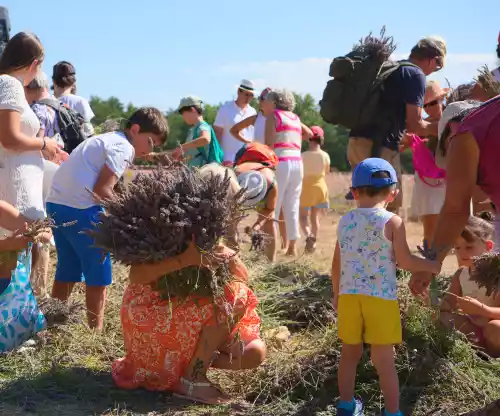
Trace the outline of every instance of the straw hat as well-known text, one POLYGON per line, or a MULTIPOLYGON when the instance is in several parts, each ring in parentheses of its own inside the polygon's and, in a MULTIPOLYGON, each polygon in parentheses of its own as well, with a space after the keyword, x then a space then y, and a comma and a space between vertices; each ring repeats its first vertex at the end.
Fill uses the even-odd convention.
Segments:
POLYGON ((424 106, 430 103, 433 101, 441 99, 445 97, 449 94, 450 90, 449 88, 441 88, 441 87, 438 81, 428 81, 427 83, 426 90, 424 98, 424 106))

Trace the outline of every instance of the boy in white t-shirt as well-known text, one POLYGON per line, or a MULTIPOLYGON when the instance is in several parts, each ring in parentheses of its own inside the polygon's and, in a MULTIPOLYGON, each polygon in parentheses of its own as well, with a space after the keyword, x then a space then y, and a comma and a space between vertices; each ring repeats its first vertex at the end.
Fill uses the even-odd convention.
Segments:
POLYGON ((93 246, 93 240, 83 232, 91 227, 97 222, 102 208, 89 191, 93 192, 100 200, 112 196, 114 187, 134 158, 143 156, 151 152, 156 145, 160 145, 165 141, 168 131, 167 121, 161 112, 154 108, 141 108, 130 117, 123 132, 114 132, 92 137, 81 143, 71 154, 67 161, 62 164, 54 175, 50 193, 47 199, 47 213, 52 216, 58 225, 77 220, 76 224, 72 226, 56 228, 54 232, 58 261, 52 296, 65 301, 69 298, 75 283, 84 281, 86 285, 86 297, 88 321, 91 328, 102 329, 106 294, 106 288, 112 281, 111 261, 109 253, 105 253, 93 246))

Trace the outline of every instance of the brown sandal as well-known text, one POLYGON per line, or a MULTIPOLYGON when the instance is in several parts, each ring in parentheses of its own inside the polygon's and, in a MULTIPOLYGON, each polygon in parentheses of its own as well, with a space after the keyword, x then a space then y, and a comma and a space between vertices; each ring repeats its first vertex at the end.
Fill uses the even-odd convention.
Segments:
POLYGON ((174 393, 173 396, 182 399, 187 400, 198 403, 209 405, 220 405, 227 404, 231 403, 230 399, 205 399, 193 396, 193 388, 205 388, 210 387, 214 388, 223 394, 222 390, 214 384, 207 382, 193 382, 181 377, 180 382, 188 386, 188 390, 187 394, 174 393))

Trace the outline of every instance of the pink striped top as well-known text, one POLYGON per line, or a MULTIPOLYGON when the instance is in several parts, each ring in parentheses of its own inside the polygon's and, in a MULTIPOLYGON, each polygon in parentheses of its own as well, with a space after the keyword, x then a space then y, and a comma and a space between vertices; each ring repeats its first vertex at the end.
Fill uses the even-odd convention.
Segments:
POLYGON ((274 146, 274 150, 280 161, 301 160, 302 129, 301 122, 298 116, 291 112, 280 110, 275 110, 276 136, 274 146))

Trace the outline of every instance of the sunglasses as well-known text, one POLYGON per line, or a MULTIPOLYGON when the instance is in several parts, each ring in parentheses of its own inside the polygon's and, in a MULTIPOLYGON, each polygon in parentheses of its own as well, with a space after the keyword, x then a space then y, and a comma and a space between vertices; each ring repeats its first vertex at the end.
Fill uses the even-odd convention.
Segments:
POLYGON ((434 72, 436 72, 440 71, 443 67, 443 58, 441 57, 436 57, 434 58, 436 65, 436 69, 435 67, 434 72))

